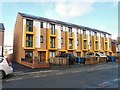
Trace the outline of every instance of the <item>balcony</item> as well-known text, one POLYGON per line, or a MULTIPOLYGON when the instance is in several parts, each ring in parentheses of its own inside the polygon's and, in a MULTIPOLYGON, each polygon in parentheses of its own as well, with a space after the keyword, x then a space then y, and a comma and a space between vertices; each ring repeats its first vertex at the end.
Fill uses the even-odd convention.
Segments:
POLYGON ((50 50, 57 50, 58 44, 58 31, 56 29, 55 32, 52 32, 50 28, 47 30, 47 41, 48 39, 47 48, 50 50), (53 39, 54 37, 54 40, 51 41, 51 37, 53 39), (53 43, 54 41, 54 45, 50 45, 53 43))

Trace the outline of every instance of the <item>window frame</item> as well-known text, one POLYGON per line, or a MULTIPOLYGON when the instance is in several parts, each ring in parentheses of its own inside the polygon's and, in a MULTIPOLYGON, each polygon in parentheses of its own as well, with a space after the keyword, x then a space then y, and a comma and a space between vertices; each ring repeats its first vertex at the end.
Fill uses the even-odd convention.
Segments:
POLYGON ((63 31, 63 25, 61 25, 61 31, 63 31))
POLYGON ((77 46, 79 46, 79 40, 77 38, 77 46))
POLYGON ((93 36, 91 34, 91 31, 89 31, 89 36, 93 36))
POLYGON ((72 49, 73 45, 72 46, 73 42, 72 39, 69 39, 69 48, 72 49))
POLYGON ((44 28, 44 22, 42 20, 40 23, 40 27, 43 28, 44 28))
POLYGON ((85 39, 86 37, 86 30, 83 30, 83 35, 85 39))
POLYGON ((79 34, 79 28, 77 28, 77 34, 79 34))
POLYGON ((49 57, 55 57, 56 56, 56 52, 54 51, 50 51, 49 53, 49 57))
POLYGON ((33 32, 33 20, 26 19, 26 31, 29 32, 33 32))
POLYGON ((33 51, 31 51, 25 50, 25 57, 25 61, 30 62, 33 60, 33 51), (32 56, 29 54, 30 55, 26 54, 27 53, 31 53, 32 55, 32 56), (27 57, 27 55, 28 55, 28 56, 27 57))
POLYGON ((61 38, 61 44, 63 44, 63 38, 61 38))
POLYGON ((55 35, 55 24, 50 23, 50 33, 54 35, 55 35))
POLYGON ((97 36, 97 32, 94 32, 94 36, 97 36))
POLYGON ((40 37, 40 43, 43 43, 44 41, 42 34, 40 37))
POLYGON ((56 38, 52 37, 50 39, 50 48, 55 48, 55 39, 56 38))
POLYGON ((72 27, 68 27, 69 35, 69 37, 72 37, 72 27))
POLYGON ((88 49, 86 48, 87 46, 87 41, 85 39, 83 43, 84 43, 84 49, 88 49))
POLYGON ((26 47, 33 47, 33 35, 30 34, 26 34, 26 47), (31 38, 32 37, 32 39, 31 38), (27 39, 29 39, 27 40, 27 39), (29 36, 29 37, 28 36, 29 36), (28 37, 28 38, 27 38, 28 37))

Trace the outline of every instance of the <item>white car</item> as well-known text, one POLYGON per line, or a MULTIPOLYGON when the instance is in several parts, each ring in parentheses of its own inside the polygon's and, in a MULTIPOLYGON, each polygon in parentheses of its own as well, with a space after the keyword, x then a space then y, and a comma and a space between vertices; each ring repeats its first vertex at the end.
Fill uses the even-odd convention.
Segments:
POLYGON ((13 70, 11 62, 7 59, 9 58, 1 57, 0 58, 0 71, 1 71, 0 75, 0 79, 5 78, 6 75, 13 73, 13 70))
POLYGON ((85 57, 85 58, 89 58, 91 56, 95 56, 107 58, 105 59, 108 60, 108 57, 105 55, 99 52, 88 52, 85 57))

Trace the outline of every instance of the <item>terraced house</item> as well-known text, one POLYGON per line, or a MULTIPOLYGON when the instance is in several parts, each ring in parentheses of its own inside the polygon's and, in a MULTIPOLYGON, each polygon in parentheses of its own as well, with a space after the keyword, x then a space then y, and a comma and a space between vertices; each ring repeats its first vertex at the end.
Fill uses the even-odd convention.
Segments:
POLYGON ((72 53, 76 56, 82 56, 87 52, 93 51, 95 52, 99 52, 107 54, 112 54, 111 47, 111 34, 103 31, 87 27, 80 25, 73 24, 61 21, 49 19, 37 16, 35 16, 23 13, 18 13, 14 30, 14 47, 13 51, 14 55, 14 60, 15 60, 20 63, 33 68, 41 68, 46 67, 48 66, 48 62, 50 57, 55 57, 57 54, 62 53, 72 53))

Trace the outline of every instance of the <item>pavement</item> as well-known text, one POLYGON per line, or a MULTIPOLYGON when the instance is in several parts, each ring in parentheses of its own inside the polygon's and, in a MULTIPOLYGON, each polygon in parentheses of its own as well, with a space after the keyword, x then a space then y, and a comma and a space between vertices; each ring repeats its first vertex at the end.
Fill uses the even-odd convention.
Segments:
MULTIPOLYGON (((13 75, 16 75, 14 76, 18 75, 16 76, 23 75, 34 74, 39 73, 43 73, 55 71, 60 70, 65 70, 75 68, 79 68, 84 66, 84 67, 89 65, 81 64, 75 64, 68 66, 70 65, 65 66, 53 65, 49 68, 35 69, 30 68, 20 64, 16 62, 12 62, 12 66, 14 70, 13 71, 13 75)), ((92 65, 91 64, 91 66, 92 66, 92 65)))
MULTIPOLYGON (((101 63, 89 65, 84 64, 80 64, 76 63, 72 65, 68 66, 70 65, 65 66, 53 65, 49 68, 35 69, 30 68, 15 62, 12 62, 12 65, 14 70, 13 75, 16 76, 26 75, 33 74, 42 73, 46 73, 58 71, 63 70, 68 70, 76 68, 82 68, 89 67, 87 68, 95 67, 95 66, 107 64, 108 63, 101 63)), ((115 62, 107 62, 110 63, 117 63, 115 62)))

